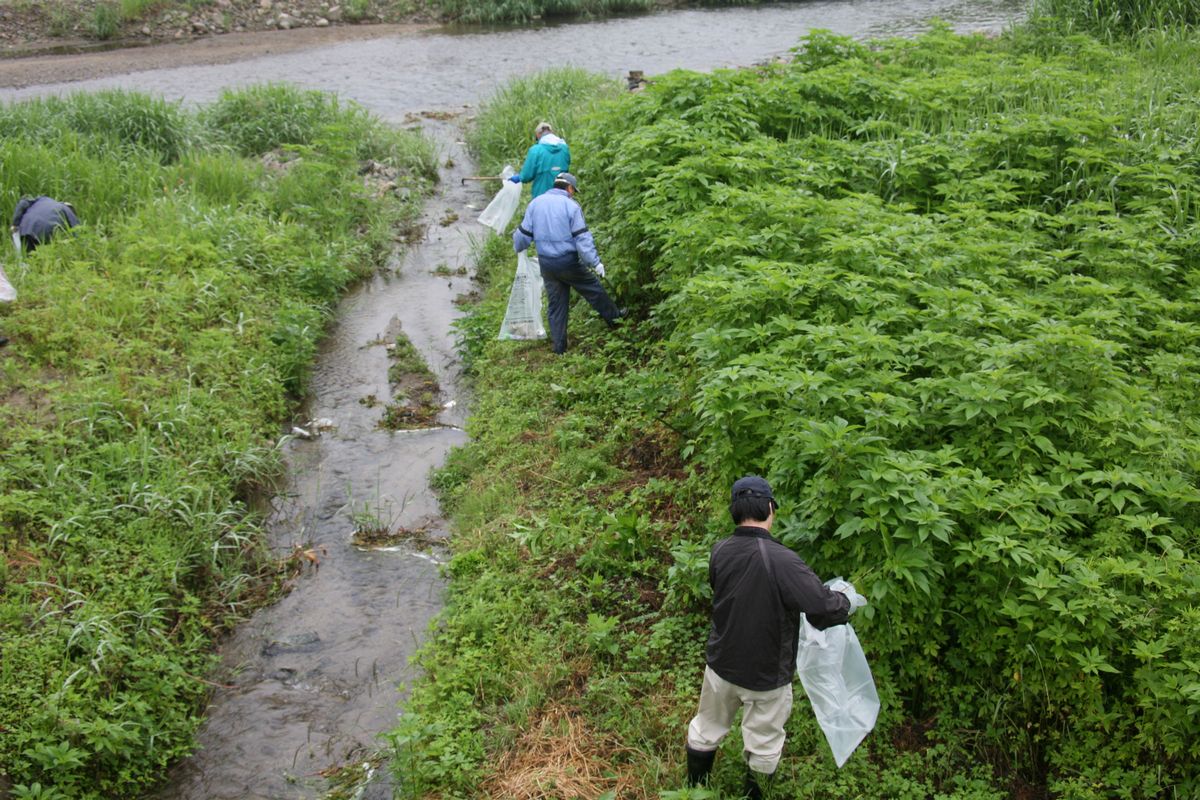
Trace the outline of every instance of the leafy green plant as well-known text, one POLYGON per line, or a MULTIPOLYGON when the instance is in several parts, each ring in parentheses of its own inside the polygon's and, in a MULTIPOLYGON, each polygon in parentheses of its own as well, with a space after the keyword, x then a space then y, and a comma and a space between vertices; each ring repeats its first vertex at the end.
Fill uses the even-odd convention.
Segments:
MULTIPOLYGON (((460 328, 478 392, 468 451, 454 459, 445 486, 458 530, 448 629, 423 656, 436 684, 414 686, 413 704, 428 725, 441 720, 442 668, 478 653, 537 672, 564 652, 584 651, 574 679, 546 693, 592 725, 593 740, 641 741, 618 771, 643 775, 638 792, 675 791, 681 772, 679 744, 702 663, 707 550, 727 525, 720 499, 738 474, 765 473, 784 502, 775 533, 823 575, 846 575, 871 601, 854 619, 889 710, 857 756, 840 772, 818 757, 825 744, 808 715, 793 715, 778 790, 799 795, 812 785, 842 796, 1000 798, 1017 786, 1075 797, 1186 797, 1196 785, 1196 592, 1197 334, 1193 292, 1197 115, 1194 107, 1196 35, 1175 31, 1107 45, 1040 23, 1001 39, 955 35, 942 26, 917 40, 861 43, 819 32, 804 40, 791 63, 660 76, 643 92, 595 104, 581 97, 570 138, 587 185, 587 217, 635 323, 613 338, 573 319, 581 357, 551 360, 538 345, 494 341, 511 270, 498 245, 481 249, 485 297, 460 328), (538 606, 519 613, 522 629, 555 644, 513 656, 478 624, 518 597, 538 606), (669 424, 669 452, 645 456, 646 431, 669 424), (656 709, 650 722, 631 709, 656 709)), ((527 732, 530 718, 514 675, 480 690, 460 675, 453 686, 502 750, 527 732)), ((483 110, 478 155, 512 153, 524 135, 483 110)), ((736 763, 713 775, 720 791, 734 791, 736 763)), ((413 758, 434 743, 418 735, 406 742, 413 758)))

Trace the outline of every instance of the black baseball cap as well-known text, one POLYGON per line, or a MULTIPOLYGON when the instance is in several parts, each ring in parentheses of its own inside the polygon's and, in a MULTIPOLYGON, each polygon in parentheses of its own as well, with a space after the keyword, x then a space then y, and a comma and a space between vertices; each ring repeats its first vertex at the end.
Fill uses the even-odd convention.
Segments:
POLYGON ((740 498, 749 497, 767 499, 774 503, 776 510, 779 506, 774 497, 770 486, 764 478, 754 475, 749 475, 741 478, 734 482, 731 492, 731 501, 735 501, 740 498))

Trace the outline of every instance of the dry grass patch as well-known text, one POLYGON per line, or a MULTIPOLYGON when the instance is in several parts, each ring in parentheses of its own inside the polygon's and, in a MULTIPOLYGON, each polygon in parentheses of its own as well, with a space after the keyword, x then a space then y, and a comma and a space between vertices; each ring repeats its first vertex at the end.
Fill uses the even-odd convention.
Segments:
POLYGON ((561 705, 555 705, 548 708, 510 750, 498 759, 495 776, 481 786, 483 796, 519 800, 564 800, 568 798, 596 798, 609 791, 622 798, 640 796, 637 779, 631 774, 622 774, 618 761, 620 754, 631 752, 610 736, 597 736, 575 710, 561 705))

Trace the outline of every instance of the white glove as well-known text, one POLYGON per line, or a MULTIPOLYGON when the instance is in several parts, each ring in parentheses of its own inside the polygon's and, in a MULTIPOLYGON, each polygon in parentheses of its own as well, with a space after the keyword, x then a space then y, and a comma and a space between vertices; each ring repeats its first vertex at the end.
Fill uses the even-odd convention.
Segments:
POLYGON ((594 268, 595 272, 601 277, 605 277, 606 273, 605 268, 603 264, 598 261, 594 268))
POLYGON ((865 597, 857 592, 851 583, 841 578, 835 578, 826 585, 832 590, 841 592, 846 595, 850 603, 848 614, 852 614, 859 608, 867 605, 867 601, 865 597))

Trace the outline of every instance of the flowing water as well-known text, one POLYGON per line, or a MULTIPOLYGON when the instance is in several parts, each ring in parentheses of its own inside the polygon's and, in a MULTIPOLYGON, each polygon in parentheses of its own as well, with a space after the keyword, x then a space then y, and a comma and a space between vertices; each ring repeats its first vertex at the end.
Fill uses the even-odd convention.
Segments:
MULTIPOLYGON (((404 683, 414 676, 408 662, 441 604, 438 539, 447 534, 427 475, 464 436, 466 410, 451 328, 457 296, 470 290, 471 246, 488 231, 473 221, 488 198, 478 184, 461 185, 473 166, 459 138, 473 107, 507 80, 550 66, 573 65, 618 77, 633 69, 652 75, 676 68, 704 70, 757 63, 786 54, 809 29, 822 28, 853 36, 910 35, 926 28, 934 16, 960 30, 996 32, 1022 15, 1024 0, 825 0, 741 9, 692 10, 525 30, 463 30, 358 41, 223 65, 175 68, 0 92, 0 100, 109 88, 135 89, 194 104, 212 100, 225 88, 274 80, 335 91, 394 123, 420 127, 441 144, 443 169, 439 192, 425 205, 425 239, 398 257, 390 270, 359 287, 344 300, 316 364, 304 419, 328 422, 305 429, 314 437, 293 439, 285 449, 290 476, 287 489, 275 499, 269 526, 273 548, 284 554, 303 544, 316 559, 281 602, 254 615, 222 647, 222 662, 195 756, 179 764, 156 797, 205 800, 320 797, 329 787, 322 771, 369 758, 379 747, 378 734, 394 726, 404 683), (364 400, 389 401, 387 343, 404 333, 439 377, 444 408, 435 428, 396 434, 378 428, 382 408, 364 400), (433 547, 413 543, 378 549, 355 547, 351 533, 364 519, 390 528, 422 531, 433 547)), ((388 797, 391 791, 385 774, 360 784, 359 797, 388 797)))

